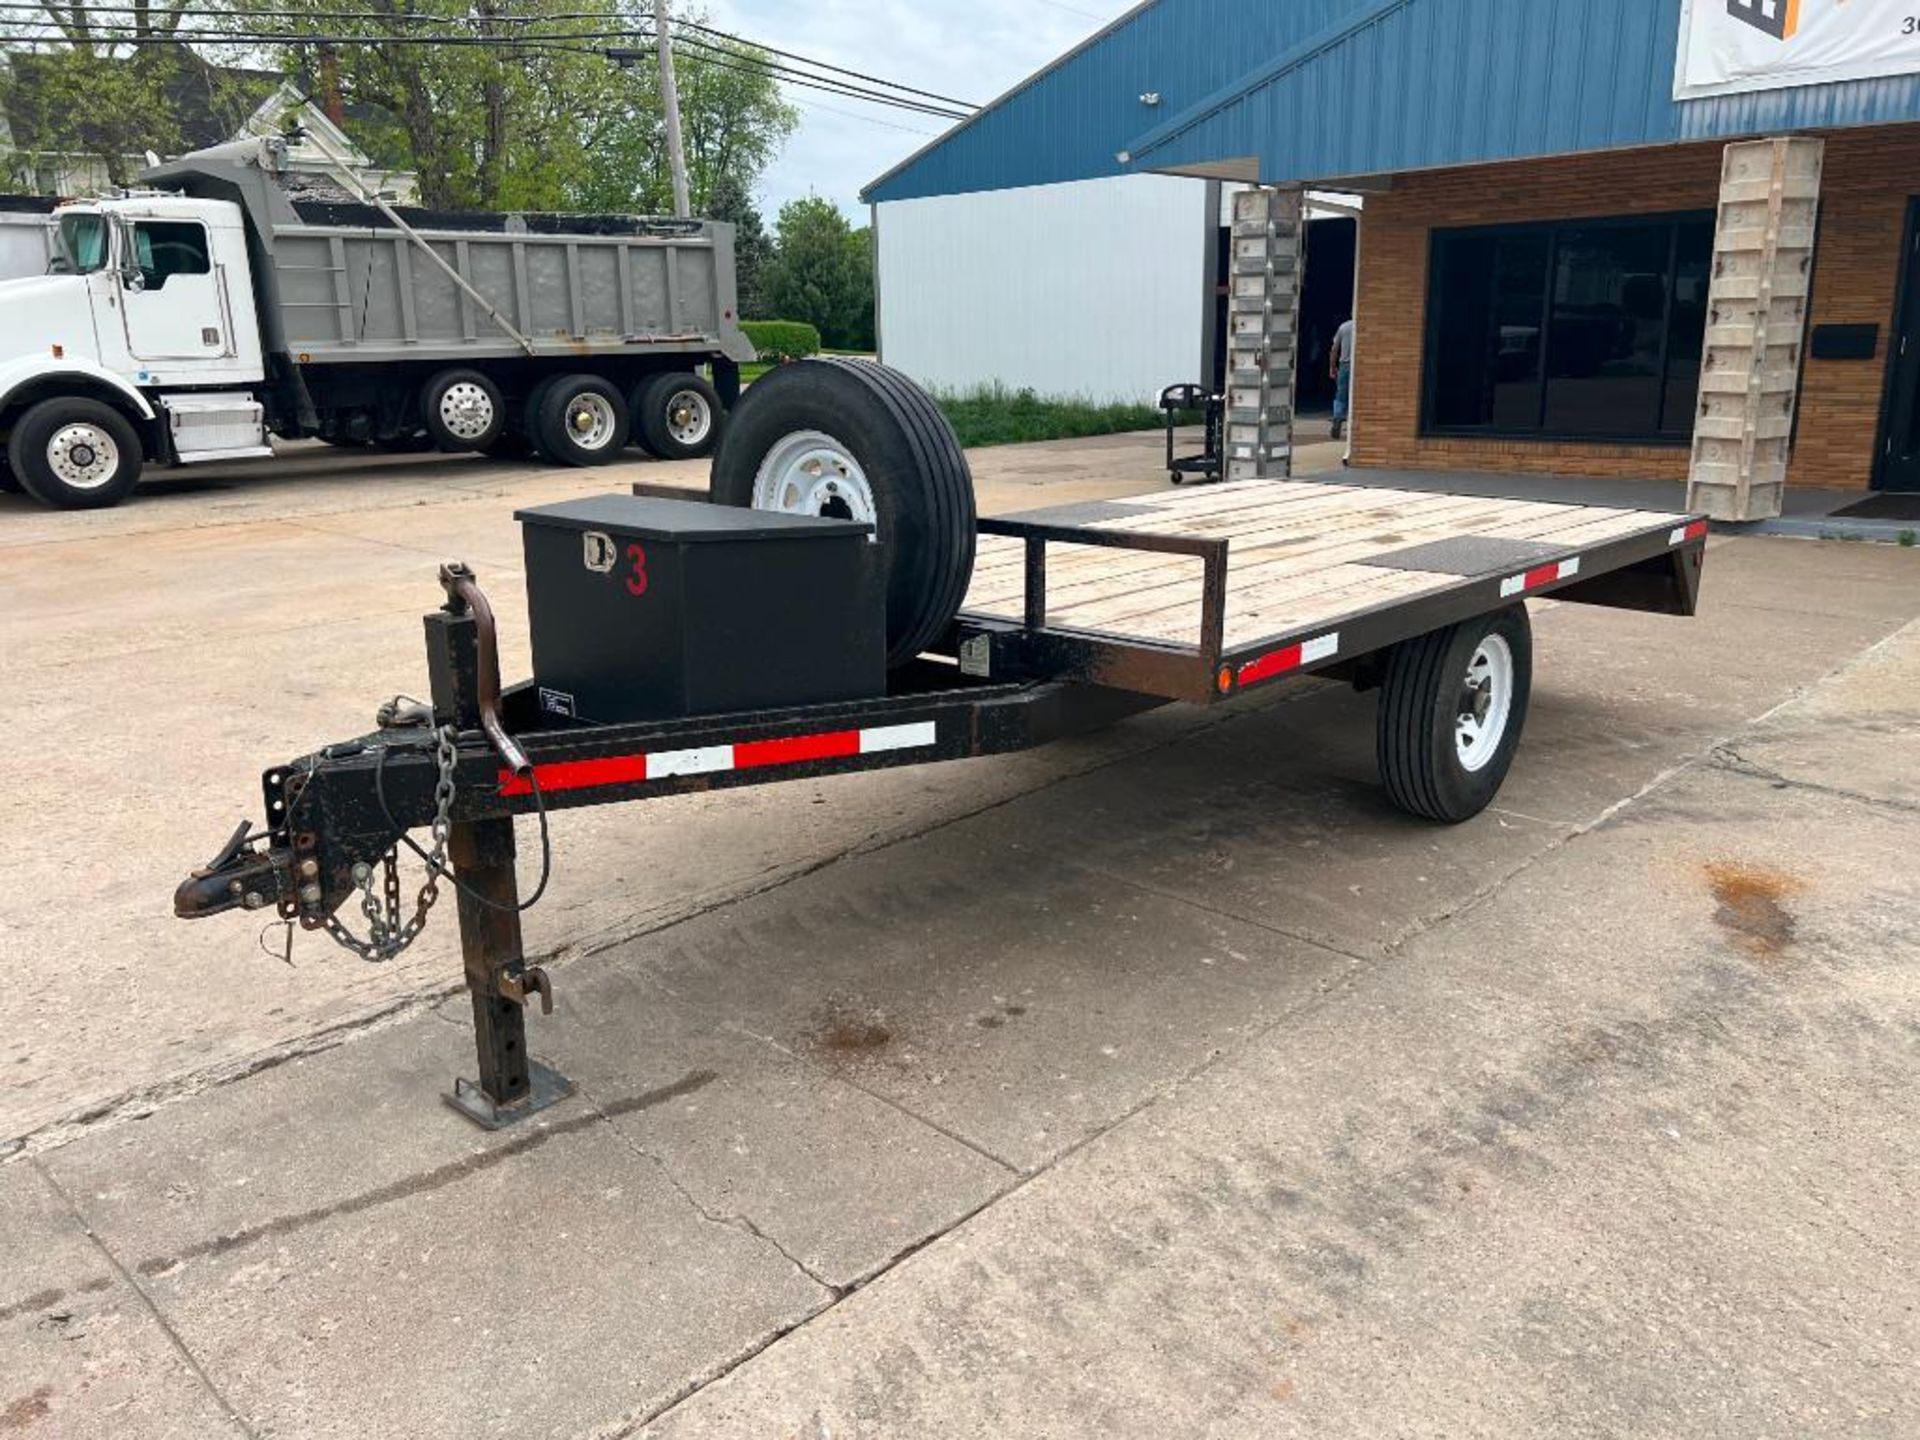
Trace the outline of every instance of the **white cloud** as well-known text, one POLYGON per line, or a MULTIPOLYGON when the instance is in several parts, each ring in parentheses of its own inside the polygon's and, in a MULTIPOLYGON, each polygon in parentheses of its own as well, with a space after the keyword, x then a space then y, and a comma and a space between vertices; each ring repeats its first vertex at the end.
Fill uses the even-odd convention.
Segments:
MULTIPOLYGON (((991 100, 1129 8, 1132 0, 920 0, 707 0, 708 23, 720 29, 847 68, 979 104, 991 100)), ((803 114, 800 127, 759 184, 769 223, 783 202, 810 193, 824 195, 858 218, 860 187, 940 134, 950 121, 790 86, 785 91, 803 114)))

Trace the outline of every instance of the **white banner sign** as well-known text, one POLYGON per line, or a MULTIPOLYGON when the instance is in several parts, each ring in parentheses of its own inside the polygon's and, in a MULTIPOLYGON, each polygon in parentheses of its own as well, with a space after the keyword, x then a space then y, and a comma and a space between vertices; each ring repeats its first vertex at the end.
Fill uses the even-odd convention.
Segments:
POLYGON ((1920 72, 1920 0, 1683 0, 1674 97, 1684 99, 1774 88, 1802 86, 1920 72))

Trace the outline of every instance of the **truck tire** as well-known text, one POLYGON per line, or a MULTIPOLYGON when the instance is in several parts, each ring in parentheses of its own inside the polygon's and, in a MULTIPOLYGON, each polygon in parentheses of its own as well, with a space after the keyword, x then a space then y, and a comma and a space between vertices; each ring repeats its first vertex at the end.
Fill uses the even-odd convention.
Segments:
POLYGON ((103 402, 77 397, 58 397, 39 401, 15 424, 8 450, 9 467, 31 495, 48 505, 64 509, 102 508, 120 503, 139 482, 143 461, 142 443, 132 424, 118 411, 103 402))
POLYGON ((449 369, 432 376, 422 390, 421 413, 426 432, 440 450, 454 452, 485 450, 500 435, 505 423, 505 401, 498 386, 486 376, 472 369, 449 369))
POLYGON ((567 465, 586 466, 605 464, 620 458, 628 436, 628 413, 624 400, 611 384, 593 375, 567 375, 546 383, 539 393, 533 428, 541 454, 548 460, 567 465))
POLYGON ((643 379, 633 391, 630 409, 643 448, 661 459, 688 459, 711 453, 724 425, 724 412, 716 391, 707 381, 690 372, 673 372, 643 379))
POLYGON ((1377 748, 1380 771, 1389 796, 1402 809, 1426 819, 1456 824, 1477 814, 1493 800, 1510 769, 1527 714, 1531 683, 1531 629, 1524 605, 1516 605, 1396 644, 1389 652, 1378 712, 1377 748))
POLYGON ((976 518, 971 473, 953 430, 931 397, 907 378, 875 362, 834 357, 782 365, 751 385, 731 415, 713 464, 710 493, 715 503, 863 520, 873 523, 885 573, 889 666, 904 665, 937 640, 951 623, 971 579, 976 518))

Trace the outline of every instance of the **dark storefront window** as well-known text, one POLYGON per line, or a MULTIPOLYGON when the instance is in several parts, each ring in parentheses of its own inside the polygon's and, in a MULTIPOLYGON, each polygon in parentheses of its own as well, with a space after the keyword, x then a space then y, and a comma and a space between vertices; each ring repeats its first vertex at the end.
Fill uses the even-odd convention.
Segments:
POLYGON ((1713 222, 1709 214, 1622 221, 1582 221, 1517 227, 1434 232, 1426 355, 1426 427, 1429 431, 1682 443, 1690 436, 1704 329, 1713 222))

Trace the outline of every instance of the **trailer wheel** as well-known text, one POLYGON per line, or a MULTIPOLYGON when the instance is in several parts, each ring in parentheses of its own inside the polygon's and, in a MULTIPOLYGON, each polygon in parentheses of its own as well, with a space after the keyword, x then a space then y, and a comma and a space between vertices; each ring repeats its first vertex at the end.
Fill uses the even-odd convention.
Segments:
POLYGON ((716 391, 707 381, 690 372, 675 372, 646 378, 634 388, 630 409, 643 448, 661 459, 693 458, 709 453, 716 444, 724 422, 724 413, 716 391))
POLYGON ((1510 768, 1526 718, 1531 687, 1531 636, 1525 606, 1517 605, 1400 643, 1389 652, 1379 706, 1377 740, 1379 768, 1390 798, 1403 809, 1427 819, 1456 824, 1478 814, 1494 799, 1510 768))
POLYGON ((532 427, 542 456, 558 463, 577 466, 603 465, 618 458, 628 439, 628 412, 624 401, 614 386, 595 376, 575 374, 549 382, 540 393, 532 427))
POLYGON ((835 357, 780 366, 751 385, 732 412, 713 464, 710 497, 720 504, 871 521, 886 573, 888 664, 904 665, 940 637, 960 606, 971 576, 975 541, 974 492, 966 459, 953 430, 931 397, 904 376, 874 362, 835 357))
POLYGON ((143 462, 142 444, 132 425, 117 410, 101 402, 74 396, 45 399, 31 407, 14 427, 8 450, 9 467, 33 498, 61 509, 101 508, 117 504, 129 494, 139 480, 143 462))
POLYGON ((500 435, 505 419, 505 403, 499 388, 485 375, 470 369, 450 369, 434 375, 423 388, 421 410, 425 429, 439 449, 454 452, 484 450, 500 435))

